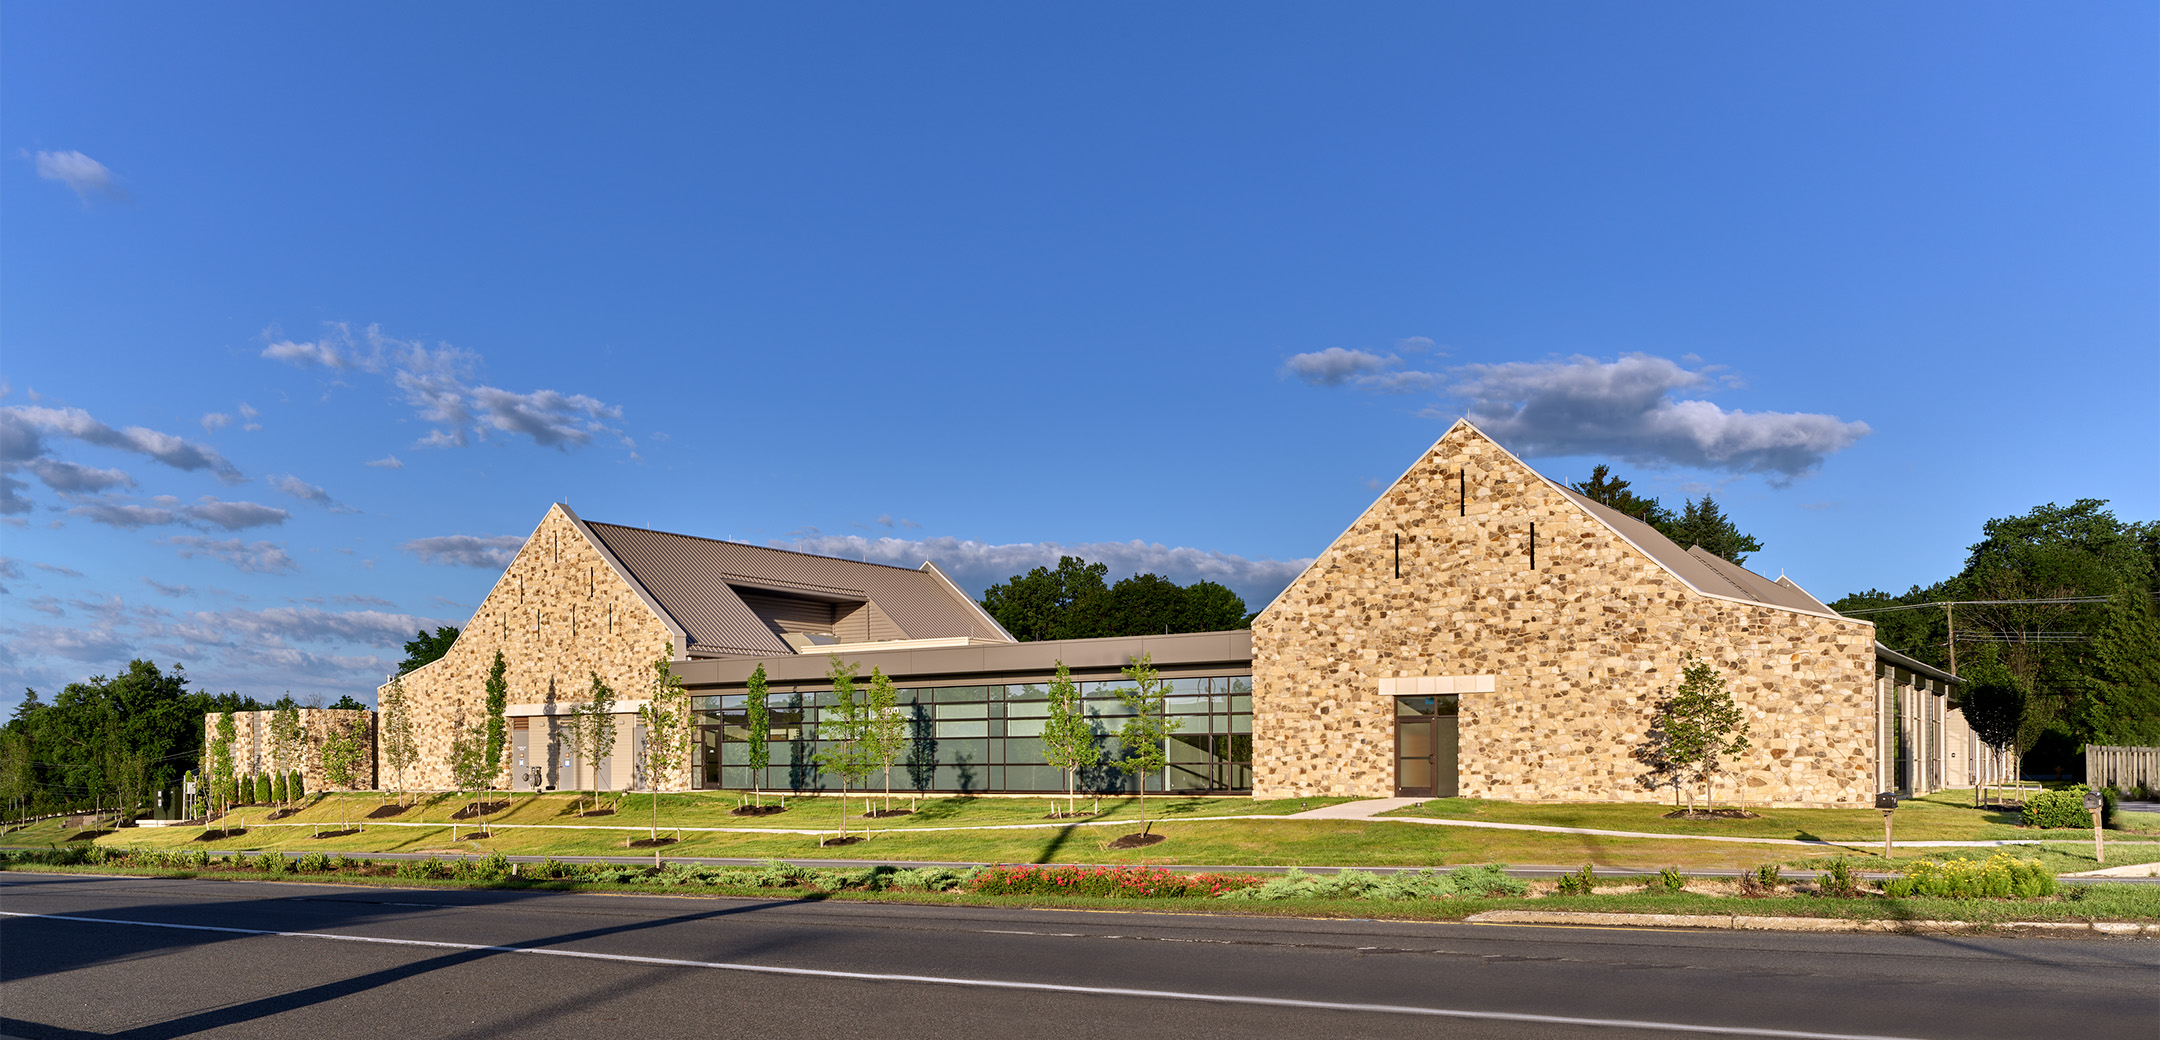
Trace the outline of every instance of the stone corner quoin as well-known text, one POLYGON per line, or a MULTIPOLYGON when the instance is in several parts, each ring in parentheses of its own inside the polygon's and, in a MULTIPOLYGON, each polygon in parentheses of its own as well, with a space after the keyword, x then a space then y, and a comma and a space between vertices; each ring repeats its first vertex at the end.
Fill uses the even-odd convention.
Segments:
POLYGON ((1657 701, 1678 682, 1688 652, 1718 668, 1748 720, 1751 748, 1728 765, 1720 789, 1756 805, 1845 806, 1871 804, 1876 735, 1874 626, 1870 623, 1709 595, 1697 591, 1468 423, 1457 423, 1252 623, 1255 796, 1387 796, 1395 793, 1395 693, 1459 692, 1459 794, 1526 801, 1662 801, 1672 792, 1639 785, 1643 767, 1631 755, 1644 740, 1657 701), (1426 678, 1439 684, 1413 689, 1405 681, 1426 678))

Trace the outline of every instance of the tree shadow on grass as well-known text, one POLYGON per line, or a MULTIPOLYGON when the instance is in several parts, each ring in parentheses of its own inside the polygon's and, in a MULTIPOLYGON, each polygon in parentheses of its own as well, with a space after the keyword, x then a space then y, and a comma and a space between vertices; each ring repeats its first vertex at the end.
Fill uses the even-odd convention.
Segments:
POLYGON ((1058 829, 1054 835, 1044 845, 1038 856, 1033 862, 1037 864, 1045 864, 1053 862, 1059 850, 1070 840, 1077 829, 1076 825, 1068 825, 1058 829))

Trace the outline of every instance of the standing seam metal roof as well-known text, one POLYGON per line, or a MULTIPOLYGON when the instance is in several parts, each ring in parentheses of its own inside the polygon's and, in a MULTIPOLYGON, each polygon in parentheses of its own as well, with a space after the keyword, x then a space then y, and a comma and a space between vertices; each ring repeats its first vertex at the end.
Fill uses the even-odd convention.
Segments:
POLYGON ((961 636, 1006 639, 976 608, 929 571, 818 556, 798 552, 589 521, 585 525, 689 633, 692 653, 744 655, 792 655, 796 652, 736 593, 734 586, 795 593, 834 601, 875 603, 909 639, 961 636))

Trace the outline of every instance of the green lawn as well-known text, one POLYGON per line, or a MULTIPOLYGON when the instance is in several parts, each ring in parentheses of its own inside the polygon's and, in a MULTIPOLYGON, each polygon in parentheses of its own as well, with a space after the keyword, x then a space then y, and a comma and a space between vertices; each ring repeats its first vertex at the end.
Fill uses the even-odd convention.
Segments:
MULTIPOLYGON (((663 851, 669 856, 1027 863, 1155 863, 1270 866, 1424 866, 1500 863, 1649 869, 1736 870, 1771 862, 1800 867, 1846 853, 1805 848, 1443 827, 1377 821, 1285 820, 1280 816, 1344 799, 1149 798, 1148 813, 1165 842, 1135 850, 1110 850, 1107 842, 1139 828, 1136 799, 1104 800, 1101 827, 1047 820, 1051 799, 941 798, 920 801, 913 815, 874 821, 869 843, 822 847, 817 836, 753 831, 818 830, 830 835, 838 821, 838 798, 790 798, 788 812, 766 817, 728 816, 738 798, 725 792, 660 796, 663 832, 672 827, 742 827, 754 833, 685 832, 663 851), (1018 826, 1024 829, 932 831, 923 828, 1018 826), (1235 815, 1251 819, 1213 821, 1194 818, 1235 815)), ((246 832, 207 840, 200 828, 131 828, 95 836, 78 836, 50 820, 0 836, 0 846, 43 847, 81 840, 112 846, 170 849, 483 853, 544 856, 645 855, 627 843, 643 836, 651 804, 646 795, 614 795, 617 815, 580 819, 573 794, 520 795, 492 822, 536 827, 497 826, 488 838, 472 841, 473 824, 461 823, 454 838, 447 817, 467 803, 451 795, 425 796, 394 818, 365 820, 383 801, 372 794, 315 796, 303 810, 266 827, 263 808, 238 810, 230 818, 246 832), (370 824, 363 831, 318 838, 313 831, 339 831, 348 821, 370 824)), ((1663 821, 1661 807, 1641 805, 1541 805, 1447 798, 1405 811, 1417 815, 1662 833, 1770 837, 1846 837, 1857 867, 1879 870, 1880 816, 1872 810, 1765 810, 1762 820, 1663 821)), ((2094 867, 2088 831, 2036 832, 2010 826, 1950 794, 1909 801, 1897 811, 1901 839, 2054 838, 2058 843, 2013 851, 2064 873, 2094 867)), ((2117 831, 2109 851, 2108 865, 2160 861, 2160 837, 2117 831)), ((1898 860, 1990 855, 1991 849, 1898 849, 1898 860)), ((851 802, 850 833, 860 833, 862 802, 851 802)))
MULTIPOLYGON (((1758 819, 1696 820, 1664 819, 1671 806, 1650 804, 1538 804, 1461 798, 1431 800, 1387 815, 1531 824, 1657 833, 1798 839, 1880 844, 1883 827, 1881 813, 1873 809, 1792 809, 1747 807, 1760 815, 1758 819)), ((2090 839, 2090 830, 2037 830, 2017 826, 2016 812, 1973 807, 1971 788, 1904 800, 1894 814, 1894 835, 1901 840, 1947 840, 2090 839)), ((2160 841, 2160 815, 2119 813, 2110 837, 2160 841)))

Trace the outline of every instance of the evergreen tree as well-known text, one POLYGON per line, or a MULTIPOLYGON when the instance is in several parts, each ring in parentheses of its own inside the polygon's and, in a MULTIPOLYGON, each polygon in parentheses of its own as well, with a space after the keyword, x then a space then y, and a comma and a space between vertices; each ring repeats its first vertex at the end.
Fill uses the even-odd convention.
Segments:
POLYGON ((768 680, 762 661, 752 672, 746 684, 745 710, 748 745, 747 752, 755 803, 762 807, 762 782, 770 762, 770 746, 771 726, 768 701, 768 680))
POLYGON ((1762 544, 1752 536, 1740 532, 1730 519, 1725 516, 1709 494, 1705 493, 1701 498, 1687 501, 1679 520, 1659 526, 1662 533, 1683 548, 1698 546, 1721 558, 1743 566, 1748 556, 1762 550, 1762 544))
POLYGON ((1588 498, 1655 527, 1662 527, 1677 519, 1655 499, 1642 497, 1632 492, 1630 482, 1612 475, 1609 466, 1602 464, 1595 465, 1588 480, 1571 485, 1573 489, 1588 498))
POLYGON ((225 711, 218 714, 207 755, 206 770, 214 798, 226 804, 218 810, 221 816, 232 800, 235 774, 234 745, 237 738, 237 725, 234 711, 225 711))
POLYGON ((499 783, 507 735, 506 711, 508 694, 505 657, 499 649, 495 653, 484 686, 485 735, 484 761, 489 775, 488 786, 492 787, 499 783))
POLYGON ((401 675, 409 673, 444 656, 451 648, 460 632, 456 627, 443 626, 437 628, 432 635, 423 629, 417 632, 415 639, 404 644, 406 657, 399 663, 396 674, 401 675))
MULTIPOLYGON (((281 777, 292 770, 301 759, 306 747, 305 735, 298 707, 289 696, 281 699, 271 716, 269 728, 274 769, 281 777)), ((285 793, 273 790, 278 802, 283 803, 289 800, 285 793)))
POLYGON ((2111 601, 2091 647, 2093 666, 2087 691, 2079 704, 2079 727, 2091 743, 2115 746, 2160 746, 2160 616, 2156 616, 2152 595, 2142 589, 2126 588, 2111 601))

